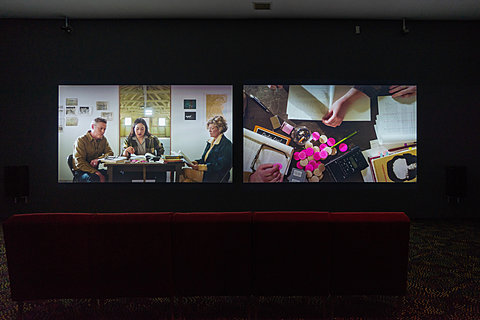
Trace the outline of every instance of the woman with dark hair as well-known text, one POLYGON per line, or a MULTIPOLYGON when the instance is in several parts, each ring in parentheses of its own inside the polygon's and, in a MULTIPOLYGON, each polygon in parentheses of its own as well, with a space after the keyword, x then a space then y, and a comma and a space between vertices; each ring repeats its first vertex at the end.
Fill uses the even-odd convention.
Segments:
POLYGON ((403 182, 412 180, 416 178, 417 174, 417 156, 407 153, 395 157, 387 162, 387 173, 389 178, 394 182, 403 182))
POLYGON ((128 156, 132 154, 139 155, 143 155, 149 153, 159 156, 163 154, 164 152, 163 144, 159 140, 158 138, 154 136, 149 133, 147 124, 145 120, 141 118, 137 118, 134 122, 129 136, 125 139, 123 149, 123 156, 128 156))
POLYGON ((203 182, 228 182, 230 175, 230 170, 232 166, 232 143, 223 133, 227 131, 228 127, 225 118, 221 116, 215 116, 207 122, 207 129, 209 132, 211 138, 207 143, 201 159, 194 161, 192 167, 197 170, 200 163, 206 165, 207 169, 204 173, 203 178, 203 182))

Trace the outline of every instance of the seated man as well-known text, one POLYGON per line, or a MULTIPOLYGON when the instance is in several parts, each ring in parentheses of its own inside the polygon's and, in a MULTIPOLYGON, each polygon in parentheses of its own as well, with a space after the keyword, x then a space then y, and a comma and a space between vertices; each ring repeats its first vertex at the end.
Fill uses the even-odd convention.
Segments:
POLYGON ((99 159, 113 154, 107 140, 104 136, 106 129, 107 121, 104 119, 99 117, 92 120, 91 129, 86 134, 78 138, 77 139, 74 145, 73 162, 74 170, 77 171, 78 181, 81 182, 106 182, 106 170, 98 170, 99 159))

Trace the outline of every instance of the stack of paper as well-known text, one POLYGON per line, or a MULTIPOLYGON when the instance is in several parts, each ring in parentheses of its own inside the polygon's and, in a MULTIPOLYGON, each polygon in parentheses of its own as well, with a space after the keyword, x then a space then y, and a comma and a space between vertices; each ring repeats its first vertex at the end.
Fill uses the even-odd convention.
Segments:
POLYGON ((416 142, 417 138, 417 115, 416 96, 405 98, 393 98, 389 95, 384 97, 378 97, 378 114, 376 118, 375 131, 380 144, 405 143, 416 142))

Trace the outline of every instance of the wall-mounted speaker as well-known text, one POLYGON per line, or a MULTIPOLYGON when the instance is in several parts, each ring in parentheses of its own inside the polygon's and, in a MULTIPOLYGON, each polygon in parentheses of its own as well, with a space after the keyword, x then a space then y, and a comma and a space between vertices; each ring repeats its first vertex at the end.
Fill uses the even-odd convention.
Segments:
POLYGON ((5 166, 4 169, 4 188, 6 196, 12 198, 17 202, 18 199, 23 198, 26 203, 29 193, 29 170, 28 166, 5 166))
POLYGON ((459 199, 465 197, 467 194, 467 170, 466 166, 447 166, 446 169, 446 193, 447 197, 451 197, 459 199))

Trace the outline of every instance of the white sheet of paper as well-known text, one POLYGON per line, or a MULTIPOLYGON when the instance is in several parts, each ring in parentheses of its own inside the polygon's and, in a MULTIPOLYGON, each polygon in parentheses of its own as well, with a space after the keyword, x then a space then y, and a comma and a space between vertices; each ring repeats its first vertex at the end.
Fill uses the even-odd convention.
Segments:
MULTIPOLYGON (((362 177, 365 183, 366 182, 374 182, 374 181, 370 165, 369 163, 369 166, 361 171, 362 177)), ((368 160, 368 153, 363 151, 362 152, 362 153, 366 160, 367 158, 368 160)))
POLYGON ((400 142, 406 143, 411 142, 416 142, 417 134, 417 123, 416 112, 417 114, 416 100, 416 96, 405 98, 394 98, 390 96, 385 96, 383 97, 378 97, 378 106, 379 114, 377 115, 375 129, 380 144, 386 144, 400 142))
POLYGON ((321 120, 324 115, 328 112, 330 103, 329 94, 330 86, 301 86, 295 85, 289 87, 289 92, 287 104, 287 114, 289 119, 308 120, 321 120), (316 87, 316 90, 315 90, 311 87, 316 87))
MULTIPOLYGON (((350 90, 353 86, 323 85, 293 85, 289 87, 289 95, 287 105, 287 113, 289 119, 304 120, 312 120, 319 121, 326 114, 333 103, 340 98, 350 90)), ((370 100, 366 95, 359 99, 350 107, 345 116, 344 121, 371 121, 370 100)))

